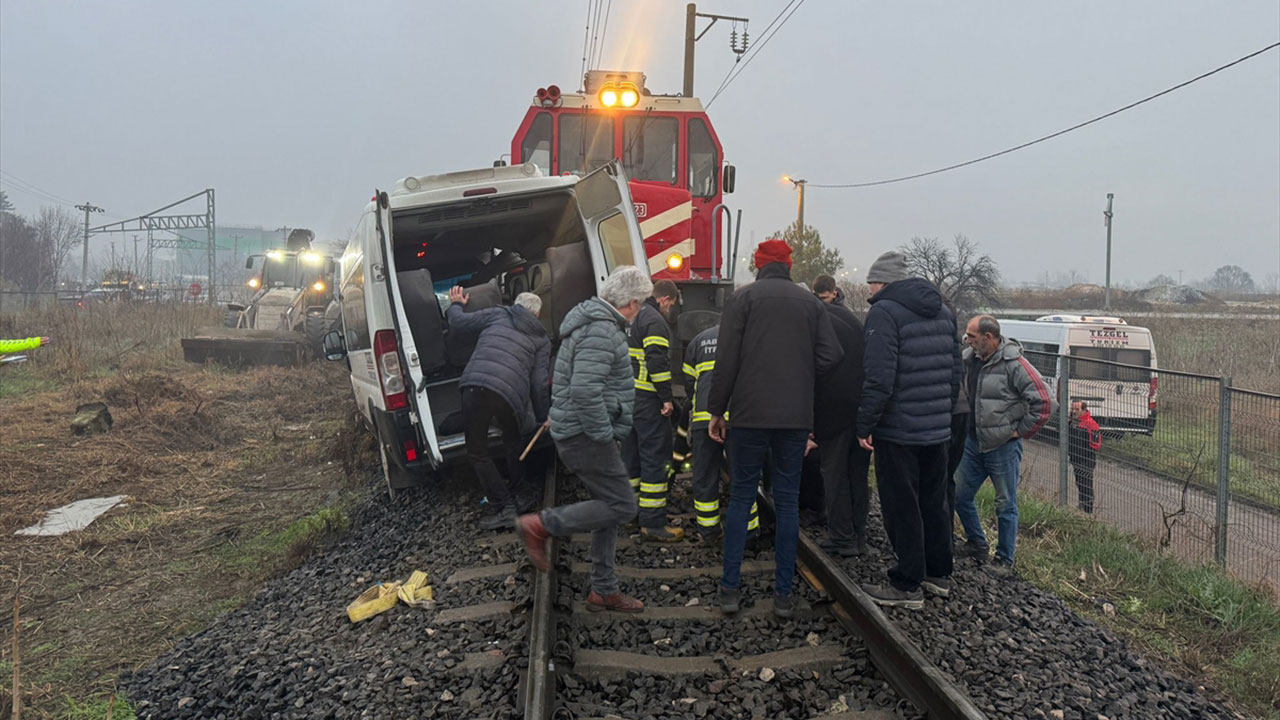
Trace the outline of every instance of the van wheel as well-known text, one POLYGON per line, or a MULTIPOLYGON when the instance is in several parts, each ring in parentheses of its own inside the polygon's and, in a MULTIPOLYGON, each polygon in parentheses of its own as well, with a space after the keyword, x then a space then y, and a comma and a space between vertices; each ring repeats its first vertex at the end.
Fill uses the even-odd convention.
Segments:
POLYGON ((240 315, 241 315, 240 311, 232 310, 227 310, 224 315, 224 326, 228 328, 236 328, 239 322, 240 315))
POLYGON ((389 499, 394 501, 396 497, 396 492, 391 483, 389 471, 389 462, 385 447, 379 439, 379 448, 382 473, 387 490, 389 499))

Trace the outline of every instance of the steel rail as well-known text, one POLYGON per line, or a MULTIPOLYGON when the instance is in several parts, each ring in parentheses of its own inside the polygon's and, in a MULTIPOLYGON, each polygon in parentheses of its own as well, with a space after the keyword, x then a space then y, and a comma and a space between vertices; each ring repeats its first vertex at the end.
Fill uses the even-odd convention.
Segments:
MULTIPOLYGON (((935 666, 905 633, 899 629, 840 567, 837 561, 823 551, 807 533, 800 531, 797 549, 797 559, 802 576, 816 589, 829 595, 835 602, 835 615, 844 627, 863 641, 874 664, 898 693, 909 700, 930 717, 940 720, 987 720, 985 716, 962 691, 935 666)), ((771 499, 761 491, 759 500, 776 524, 776 513, 771 499)))
MULTIPOLYGON (((535 570, 531 615, 529 624, 528 665, 521 700, 523 707, 523 715, 526 720, 551 720, 555 708, 556 686, 556 671, 552 648, 555 641, 556 621, 554 606, 556 591, 556 563, 559 541, 552 536, 548 541, 547 552, 550 570, 546 573, 535 570)), ((556 483, 557 461, 553 460, 548 468, 544 489, 543 507, 553 507, 556 501, 556 483)))

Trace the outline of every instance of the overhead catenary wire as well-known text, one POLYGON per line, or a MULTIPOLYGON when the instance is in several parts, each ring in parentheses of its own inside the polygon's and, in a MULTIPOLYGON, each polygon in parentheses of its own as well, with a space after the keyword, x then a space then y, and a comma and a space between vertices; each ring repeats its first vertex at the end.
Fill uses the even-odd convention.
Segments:
POLYGON ((762 38, 758 44, 754 46, 754 50, 749 51, 745 61, 739 66, 736 61, 734 66, 731 70, 731 74, 727 76, 717 91, 707 103, 706 107, 709 108, 714 102, 746 68, 751 62, 764 48, 789 20, 803 5, 806 0, 791 0, 775 18, 762 34, 762 38), (773 28, 772 33, 768 31, 773 28), (785 12, 786 16, 782 17, 785 12))
POLYGON ((1012 153, 1066 134, 1101 121, 1166 95, 1272 50, 1280 46, 1280 42, 1276 42, 1176 85, 1106 113, 1064 129, 1015 146, 970 160, 924 172, 882 180, 852 183, 823 183, 807 182, 808 188, 859 188, 891 184, 925 177, 965 167, 1012 153))
MULTIPOLYGON (((707 105, 709 107, 712 102, 720 95, 730 81, 730 78, 736 70, 744 57, 740 55, 735 58, 734 66, 733 64, 713 94, 707 105)), ((762 32, 760 36, 764 37, 766 43, 771 30, 788 10, 799 0, 790 0, 766 27, 762 32)), ((751 56, 763 43, 760 45, 752 46, 748 51, 747 55, 751 56)))
POLYGON ((591 17, 591 8, 594 0, 587 0, 587 10, 586 21, 584 29, 584 37, 582 61, 580 73, 580 77, 585 81, 587 67, 588 43, 590 37, 591 17))
POLYGON ((73 206, 77 203, 61 197, 43 189, 8 172, 0 171, 0 181, 11 188, 30 196, 60 205, 73 206))
POLYGON ((600 36, 600 41, 597 50, 597 54, 593 64, 595 69, 599 69, 600 63, 602 62, 605 43, 611 11, 612 0, 608 0, 604 15, 604 21, 600 36))

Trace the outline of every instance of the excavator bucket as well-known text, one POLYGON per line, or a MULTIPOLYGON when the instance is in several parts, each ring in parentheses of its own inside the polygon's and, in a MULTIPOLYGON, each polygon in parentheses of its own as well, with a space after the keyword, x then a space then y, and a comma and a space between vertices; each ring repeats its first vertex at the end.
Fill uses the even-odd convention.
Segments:
POLYGON ((212 361, 230 366, 271 365, 293 366, 305 363, 315 357, 315 351, 304 336, 298 333, 279 330, 257 330, 237 328, 207 328, 199 331, 195 337, 183 338, 181 342, 185 361, 201 363, 212 361))

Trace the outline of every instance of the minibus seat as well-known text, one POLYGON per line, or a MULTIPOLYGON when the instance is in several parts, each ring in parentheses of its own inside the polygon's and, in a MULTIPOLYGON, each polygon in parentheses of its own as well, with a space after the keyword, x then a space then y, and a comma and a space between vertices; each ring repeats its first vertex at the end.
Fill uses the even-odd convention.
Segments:
POLYGON ((398 271, 397 280, 406 318, 412 334, 424 375, 439 369, 447 363, 444 342, 445 322, 434 290, 430 271, 426 268, 398 271))

